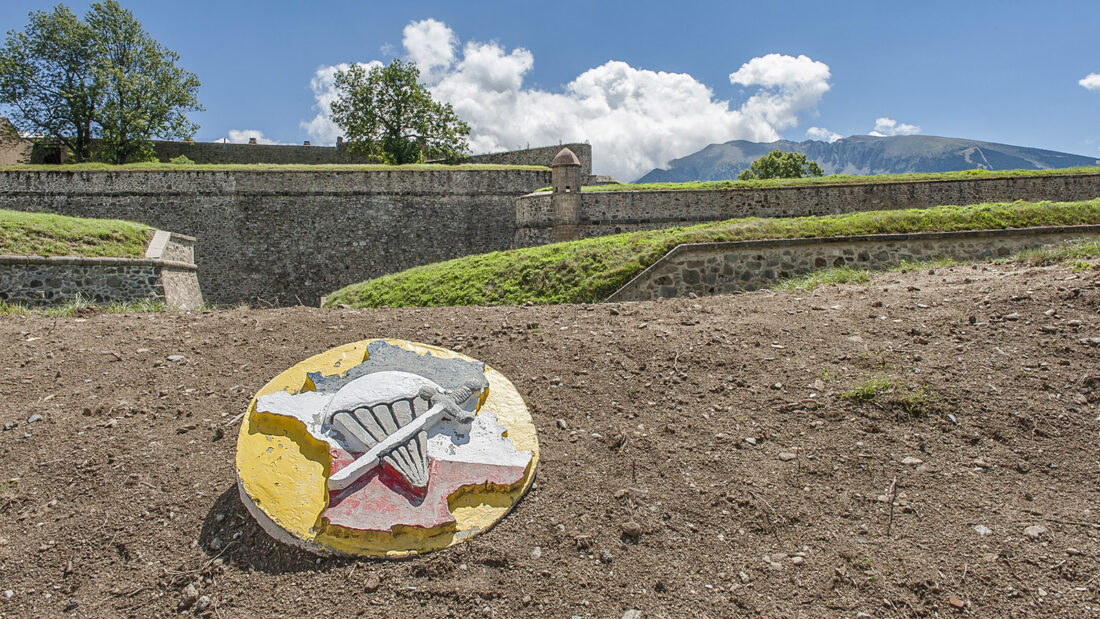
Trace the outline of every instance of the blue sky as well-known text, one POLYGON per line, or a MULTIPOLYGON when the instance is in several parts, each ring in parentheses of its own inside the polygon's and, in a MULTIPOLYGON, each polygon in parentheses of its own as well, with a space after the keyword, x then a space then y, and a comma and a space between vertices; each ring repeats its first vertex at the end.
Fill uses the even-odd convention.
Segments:
MULTIPOLYGON (((474 150, 494 150, 567 141, 592 141, 597 171, 631 178, 709 144, 734 139, 808 139, 808 135, 826 138, 878 131, 972 138, 1100 157, 1100 78, 1086 79, 1100 72, 1100 2, 812 2, 757 3, 648 1, 573 3, 556 12, 551 2, 239 2, 123 0, 154 37, 181 55, 181 66, 199 75, 204 112, 194 114, 200 140, 260 138, 282 143, 329 142, 338 134, 321 109, 330 92, 331 74, 340 63, 383 61, 399 56, 419 60, 435 96, 451 101, 472 126, 474 150)), ((22 29, 29 11, 49 9, 54 3, 7 0, 0 6, 0 28, 22 29)), ((78 13, 86 11, 88 1, 67 3, 78 13)))

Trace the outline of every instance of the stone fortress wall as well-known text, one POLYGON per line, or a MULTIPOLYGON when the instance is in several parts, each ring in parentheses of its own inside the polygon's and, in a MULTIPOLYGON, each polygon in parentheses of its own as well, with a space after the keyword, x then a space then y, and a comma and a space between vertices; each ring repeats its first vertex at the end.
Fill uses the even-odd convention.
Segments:
MULTIPOLYGON (((1076 200, 1100 197, 1100 174, 1063 175, 831 185, 697 191, 616 192, 576 192, 589 176, 591 149, 586 160, 569 156, 553 182, 551 169, 291 170, 52 171, 18 170, 0 171, 0 208, 54 212, 67 215, 129 219, 199 237, 197 263, 207 300, 220 304, 244 301, 259 305, 316 304, 320 297, 345 285, 415 266, 478 253, 634 230, 651 229, 745 216, 789 216, 1011 200, 1076 200), (529 194, 556 182, 555 191, 529 194)), ((542 155, 559 147, 529 150, 542 155)))
POLYGON ((462 161, 470 163, 486 163, 512 165, 550 165, 554 158, 563 148, 567 148, 575 154, 581 165, 581 172, 584 177, 592 177, 592 147, 586 143, 572 143, 562 145, 531 148, 521 150, 475 155, 467 157, 462 161))
POLYGON ((455 169, 343 171, 86 170, 76 171, 36 171, 32 169, 0 172, 0 208, 58 213, 71 216, 126 219, 198 237, 197 270, 207 301, 219 304, 246 302, 262 305, 317 304, 321 296, 348 284, 430 262, 509 248, 515 231, 515 198, 550 183, 550 169, 463 170, 455 169))
POLYGON ((914 181, 703 190, 618 191, 581 193, 573 221, 567 222, 555 217, 554 201, 574 199, 561 192, 531 194, 517 200, 515 246, 520 247, 544 244, 563 237, 553 234, 554 226, 572 226, 574 239, 641 230, 656 229, 743 217, 787 217, 908 208, 923 208, 948 204, 960 205, 1021 200, 1071 201, 1100 197, 1100 174, 1052 175, 1034 176, 914 181))
MULTIPOLYGON (((153 144, 156 158, 159 162, 167 162, 182 155, 198 164, 284 164, 289 165, 356 164, 372 163, 369 159, 348 152, 342 139, 334 146, 248 144, 217 142, 174 141, 154 140, 153 144)), ((580 158, 586 175, 591 175, 592 150, 589 144, 575 143, 570 144, 467 156, 461 159, 460 163, 548 166, 558 152, 564 147, 571 149, 580 158)), ((43 142, 35 145, 32 151, 27 143, 25 152, 18 153, 0 149, 0 163, 44 163, 58 158, 57 146, 43 142)))
POLYGON ((160 299, 172 308, 193 309, 201 306, 203 301, 194 264, 194 238, 159 230, 154 233, 144 258, 7 256, 0 254, 0 301, 34 306, 63 304, 77 296, 99 303, 137 301, 147 299, 160 299))
POLYGON ((346 164, 369 163, 367 159, 349 153, 341 146, 278 145, 207 142, 154 141, 155 154, 158 161, 167 162, 176 157, 184 156, 196 163, 205 164, 296 164, 305 165, 328 164, 346 164))
POLYGON ((653 300, 694 294, 698 296, 755 290, 774 285, 783 279, 806 275, 818 269, 844 266, 860 269, 880 269, 907 261, 917 261, 939 257, 947 257, 959 260, 990 260, 1038 247, 1100 237, 1100 225, 1041 228, 873 235, 819 238, 746 241, 679 245, 609 297, 608 302, 653 300))

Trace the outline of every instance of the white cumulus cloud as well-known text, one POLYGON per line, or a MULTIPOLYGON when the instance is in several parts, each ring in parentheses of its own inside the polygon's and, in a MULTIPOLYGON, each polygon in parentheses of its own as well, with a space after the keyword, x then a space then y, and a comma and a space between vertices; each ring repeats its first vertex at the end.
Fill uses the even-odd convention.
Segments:
POLYGON ((824 128, 815 126, 807 129, 806 134, 807 137, 813 140, 826 141, 824 142, 832 143, 838 140, 842 139, 842 135, 824 128))
POLYGON ((827 65, 803 55, 795 57, 772 53, 752 59, 730 75, 731 83, 747 86, 760 86, 762 90, 751 97, 741 107, 742 113, 760 120, 777 129, 784 129, 797 125, 798 113, 813 108, 829 88, 830 69, 827 65))
POLYGON ((238 144, 247 144, 251 138, 255 138, 258 144, 274 145, 283 143, 265 137, 262 131, 250 129, 242 130, 229 130, 227 138, 229 143, 238 144))
MULTIPOLYGON (((452 30, 441 22, 430 19, 410 23, 404 30, 405 55, 420 67, 423 81, 437 99, 450 103, 471 128, 470 143, 472 152, 491 152, 568 142, 591 142, 595 172, 630 180, 673 159, 696 151, 708 144, 735 139, 773 141, 780 138, 779 131, 796 125, 801 112, 813 110, 829 87, 829 66, 804 56, 768 55, 750 60, 729 76, 732 82, 755 90, 738 108, 715 97, 712 90, 689 74, 646 70, 615 60, 587 70, 555 92, 524 86, 524 79, 534 66, 533 53, 523 48, 507 49, 497 42, 461 42, 452 30)), ((332 143, 340 133, 330 120, 329 106, 334 99, 333 75, 347 64, 321 67, 310 82, 316 98, 317 117, 301 125, 317 143, 332 143)))
POLYGON ((1090 73, 1090 74, 1078 81, 1079 85, 1089 90, 1100 90, 1100 73, 1090 73))
POLYGON ((902 135, 912 135, 920 132, 919 126, 902 123, 887 117, 877 118, 874 128, 868 135, 879 137, 902 135))
MULTIPOLYGON (((316 70, 310 81, 310 86, 315 98, 314 108, 318 112, 312 120, 300 123, 300 127, 306 130, 314 142, 321 144, 333 144, 341 134, 339 128, 332 122, 330 114, 330 105, 336 100, 336 92, 334 83, 336 73, 349 69, 351 65, 346 63, 322 67, 316 70)), ((381 62, 375 60, 367 63, 357 63, 369 71, 373 66, 382 66, 381 62)))
POLYGON ((458 38, 451 29, 442 22, 430 18, 408 24, 403 30, 403 45, 408 55, 408 59, 416 63, 422 74, 422 78, 427 81, 434 79, 436 71, 450 67, 455 59, 455 48, 458 43, 458 38))

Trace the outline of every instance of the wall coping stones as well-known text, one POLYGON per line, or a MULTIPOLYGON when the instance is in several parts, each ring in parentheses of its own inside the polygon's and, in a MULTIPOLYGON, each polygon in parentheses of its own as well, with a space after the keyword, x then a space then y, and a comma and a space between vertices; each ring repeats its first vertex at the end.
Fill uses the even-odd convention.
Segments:
POLYGON ((192 263, 171 260, 139 258, 97 257, 65 256, 34 256, 0 255, 0 265, 54 265, 77 266, 124 266, 147 267, 158 267, 189 271, 197 271, 197 266, 192 263))
POLYGON ((929 241, 949 239, 973 239, 1050 234, 1100 233, 1100 225, 1074 225, 1070 226, 1046 226, 1022 228, 989 229, 962 231, 945 231, 816 237, 808 237, 789 239, 761 239, 704 243, 685 243, 676 246, 609 296, 604 302, 621 302, 637 283, 641 282, 683 253, 701 250, 730 250, 779 247, 795 247, 813 245, 870 242, 888 242, 929 241))

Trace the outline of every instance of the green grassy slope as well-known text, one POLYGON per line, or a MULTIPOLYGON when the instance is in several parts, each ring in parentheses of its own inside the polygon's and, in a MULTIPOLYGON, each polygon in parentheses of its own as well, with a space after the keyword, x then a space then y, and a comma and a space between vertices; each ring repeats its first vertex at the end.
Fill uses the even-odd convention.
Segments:
POLYGON ((419 267, 346 287, 327 297, 328 306, 345 304, 357 307, 521 304, 527 302, 548 303, 600 302, 678 244, 684 243, 839 236, 844 235, 1013 228, 1055 225, 1100 224, 1100 198, 1088 201, 1064 203, 1036 203, 1020 202, 866 212, 837 215, 789 218, 746 218, 679 228, 605 236, 563 243, 471 256, 419 267))
POLYGON ((29 213, 0 209, 0 255, 43 256, 127 257, 134 258, 143 257, 146 244, 151 236, 152 229, 142 224, 120 220, 75 218, 45 213, 29 213))

